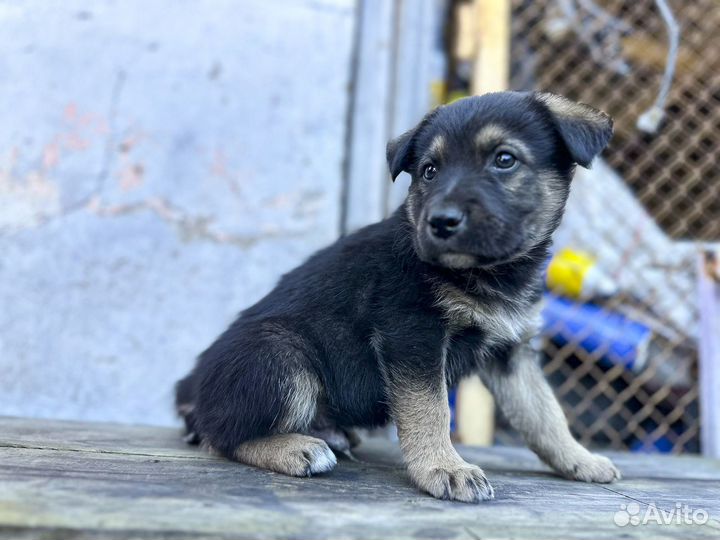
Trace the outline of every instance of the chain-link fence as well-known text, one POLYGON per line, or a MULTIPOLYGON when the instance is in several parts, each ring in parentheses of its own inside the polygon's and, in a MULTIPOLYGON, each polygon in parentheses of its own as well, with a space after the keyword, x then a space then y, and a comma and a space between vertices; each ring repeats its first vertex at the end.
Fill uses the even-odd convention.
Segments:
MULTIPOLYGON (((715 161, 720 149, 720 7, 715 0, 511 0, 511 88, 517 90, 545 89, 603 109, 615 119, 615 138, 593 171, 578 171, 564 222, 556 236, 556 251, 548 270, 549 288, 542 345, 545 371, 565 409, 574 432, 585 445, 607 448, 672 452, 699 452, 700 428, 697 357, 699 333, 696 303, 696 270, 699 248, 689 240, 716 241, 720 238, 720 169, 715 161)), ((450 54, 448 98, 468 92, 470 73, 461 30, 470 11, 468 2, 454 1, 448 36, 450 54)), ((496 437, 500 443, 516 440, 500 417, 496 437)))
MULTIPOLYGON (((511 88, 516 89, 546 89, 598 107, 615 117, 615 136, 598 169, 578 176, 569 205, 567 218, 557 238, 558 247, 589 252, 602 270, 615 292, 590 300, 550 298, 550 302, 572 310, 554 314, 550 328, 547 315, 544 344, 545 371, 560 398, 574 432, 584 444, 617 449, 698 452, 700 428, 697 375, 697 316, 695 306, 695 250, 691 243, 673 239, 717 241, 720 237, 720 98, 720 5, 714 0, 664 2, 648 0, 513 0, 511 15, 512 53, 511 88), (680 37, 676 52, 671 40, 675 32, 680 37), (672 76, 666 97, 661 85, 672 76), (624 342, 623 348, 617 348, 616 338, 624 342), (595 334, 604 332, 604 344, 595 334)), ((500 419, 498 438, 505 442, 511 435, 503 431, 500 419)))
POLYGON ((668 5, 677 24, 680 39, 674 76, 664 109, 666 117, 655 132, 647 133, 637 128, 637 120, 656 100, 670 52, 668 42, 669 29, 654 0, 514 0, 512 15, 513 55, 513 88, 532 87, 550 89, 582 101, 600 106, 615 118, 615 137, 605 155, 665 231, 673 237, 712 240, 720 239, 720 168, 716 165, 720 145, 720 8, 715 0, 673 0, 668 5))

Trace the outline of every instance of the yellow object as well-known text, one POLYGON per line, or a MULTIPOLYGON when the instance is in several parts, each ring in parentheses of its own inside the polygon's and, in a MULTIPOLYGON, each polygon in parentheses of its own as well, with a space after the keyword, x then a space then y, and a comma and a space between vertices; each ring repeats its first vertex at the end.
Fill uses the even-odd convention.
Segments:
POLYGON ((611 296, 617 292, 617 287, 613 280, 600 269, 595 258, 585 252, 564 248, 556 253, 551 260, 547 269, 546 284, 551 291, 574 299, 587 299, 596 296, 611 296))
POLYGON ((591 268, 596 265, 596 260, 586 253, 576 251, 569 249, 562 249, 553 256, 547 269, 547 285, 550 290, 573 298, 579 298, 582 294, 584 280, 586 275, 591 268))
POLYGON ((457 90, 450 92, 447 98, 447 102, 448 104, 458 100, 461 99, 468 97, 469 93, 462 91, 457 90))
POLYGON ((432 80, 430 86, 431 104, 433 108, 443 104, 445 101, 445 97, 447 91, 445 82, 442 80, 432 80))

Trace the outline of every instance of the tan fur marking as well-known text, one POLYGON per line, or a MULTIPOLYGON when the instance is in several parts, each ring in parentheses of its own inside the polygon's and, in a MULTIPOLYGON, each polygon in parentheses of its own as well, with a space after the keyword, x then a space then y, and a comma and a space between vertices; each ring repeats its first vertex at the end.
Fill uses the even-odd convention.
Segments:
POLYGON ((518 150, 521 155, 517 156, 526 160, 532 160, 532 154, 530 148, 527 144, 521 140, 513 137, 507 137, 503 142, 507 145, 518 150))
POLYGON ((407 197, 405 202, 406 210, 406 214, 411 224, 415 227, 417 226, 415 217, 417 198, 414 192, 410 191, 407 197))
POLYGON ((498 125, 494 124, 487 124, 475 135, 474 142, 477 147, 481 149, 486 149, 491 146, 494 146, 507 138, 511 135, 509 131, 498 125))
POLYGON ((285 399, 285 407, 284 414, 278 426, 278 430, 282 432, 305 431, 316 415, 318 398, 320 391, 320 383, 316 376, 302 368, 288 378, 285 399))
POLYGON ((573 101, 561 96, 549 93, 538 94, 538 99, 546 105, 552 113, 561 117, 582 119, 590 122, 602 124, 606 122, 606 116, 601 112, 589 106, 579 103, 573 101))
POLYGON ((563 185, 566 181, 556 175, 553 171, 542 170, 538 172, 542 182, 540 183, 543 193, 543 197, 547 215, 553 215, 562 212, 567 198, 567 193, 563 189, 563 185))
POLYGON ((424 387, 418 387, 414 388, 403 385, 404 389, 394 389, 395 396, 393 410, 405 458, 410 468, 426 468, 430 465, 436 466, 441 465, 452 468, 458 465, 462 460, 453 447, 449 439, 450 419, 450 414, 445 400, 447 393, 441 390, 436 392, 424 387))
POLYGON ((443 265, 449 268, 462 269, 473 268, 477 263, 476 259, 471 255, 450 253, 446 254, 440 255, 439 260, 443 265))
POLYGON ((513 136, 513 133, 502 127, 495 124, 488 124, 481 129, 476 135, 474 141, 477 148, 482 151, 487 151, 491 150, 500 144, 504 144, 513 148, 517 149, 523 159, 531 160, 532 156, 530 148, 525 142, 518 138, 513 136))
POLYGON ((439 134, 434 137, 429 146, 429 154, 434 157, 440 159, 443 157, 446 150, 446 138, 441 134, 439 134))
POLYGON ((480 303, 456 287, 442 283, 438 288, 436 294, 437 300, 436 304, 443 310, 452 329, 457 330, 473 326, 483 327, 488 333, 488 339, 492 341, 514 341, 518 342, 533 336, 536 332, 537 311, 528 311, 526 307, 516 307, 504 302, 480 303))

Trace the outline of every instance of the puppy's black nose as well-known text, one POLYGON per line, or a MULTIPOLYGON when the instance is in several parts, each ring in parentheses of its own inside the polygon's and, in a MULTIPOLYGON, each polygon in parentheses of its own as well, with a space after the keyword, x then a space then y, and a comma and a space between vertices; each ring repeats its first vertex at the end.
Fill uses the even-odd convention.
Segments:
POLYGON ((458 208, 453 206, 438 208, 432 213, 428 219, 432 234, 437 237, 442 239, 446 239, 452 236, 462 229, 464 223, 465 217, 464 213, 458 208))

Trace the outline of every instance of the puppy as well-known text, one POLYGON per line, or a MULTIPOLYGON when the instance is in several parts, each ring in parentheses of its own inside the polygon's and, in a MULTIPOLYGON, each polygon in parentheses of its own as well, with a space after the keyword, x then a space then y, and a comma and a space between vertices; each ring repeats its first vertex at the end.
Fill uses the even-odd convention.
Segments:
POLYGON ((194 370, 177 385, 177 409, 186 421, 190 441, 201 442, 228 459, 298 477, 330 471, 337 462, 333 450, 344 451, 353 443, 348 436, 350 428, 379 426, 394 420, 410 478, 421 489, 438 498, 472 502, 493 498, 493 490, 480 467, 466 463, 450 444, 447 389, 469 374, 479 374, 509 421, 542 460, 564 477, 587 482, 612 482, 621 475, 607 458, 590 453, 572 438, 562 411, 544 377, 528 341, 536 332, 543 284, 542 269, 548 255, 552 234, 560 222, 576 163, 586 168, 612 137, 612 120, 604 113, 553 94, 504 92, 468 98, 434 109, 414 128, 387 144, 387 159, 393 180, 404 170, 413 177, 406 201, 391 217, 338 240, 283 277, 273 291, 246 311, 201 355, 194 370))

